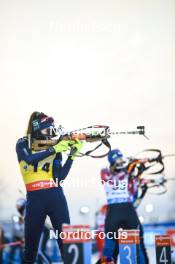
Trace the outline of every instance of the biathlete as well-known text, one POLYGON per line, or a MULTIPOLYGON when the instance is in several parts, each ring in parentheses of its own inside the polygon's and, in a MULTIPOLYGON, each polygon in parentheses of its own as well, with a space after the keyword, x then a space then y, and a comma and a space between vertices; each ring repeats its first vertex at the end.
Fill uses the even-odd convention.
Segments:
MULTIPOLYGON (((140 177, 143 172, 148 169, 151 162, 156 160, 147 159, 139 160, 131 160, 127 158, 124 158, 122 153, 118 149, 114 149, 108 154, 109 168, 101 169, 101 179, 104 186, 105 191, 107 199, 108 208, 105 223, 105 234, 111 232, 115 234, 120 228, 127 229, 139 229, 141 237, 140 242, 142 264, 148 264, 149 262, 146 250, 144 245, 143 234, 143 229, 140 222, 134 206, 139 203, 143 195, 138 194, 139 187, 141 182, 140 177)), ((110 239, 106 237, 103 252, 103 257, 96 263, 116 263, 119 251, 118 243, 118 239, 110 239)), ((147 189, 146 186, 146 181, 143 185, 143 194, 145 194, 147 189)))
POLYGON ((16 208, 19 214, 19 215, 12 218, 12 242, 21 242, 21 243, 15 246, 10 247, 8 264, 12 264, 15 262, 14 258, 15 260, 16 251, 19 250, 20 262, 21 264, 23 252, 24 236, 24 220, 25 202, 26 202, 24 198, 18 198, 16 202, 16 208))
MULTIPOLYGON (((75 157, 79 152, 83 144, 79 140, 71 141, 61 140, 58 144, 52 146, 46 150, 38 151, 37 152, 32 150, 30 142, 33 139, 50 139, 54 136, 50 132, 53 127, 54 129, 54 119, 40 112, 34 112, 30 118, 27 131, 27 135, 17 141, 16 150, 21 172, 27 191, 27 197, 25 221, 25 246, 23 259, 23 263, 34 263, 37 253, 39 242, 46 218, 46 216, 49 216, 54 229, 61 233, 63 223, 70 223, 69 213, 66 199, 61 186, 56 186, 52 181, 56 179, 58 183, 66 178, 69 172, 75 157), (64 165, 62 165, 62 157, 61 153, 66 151, 70 149, 70 153, 64 165)), ((62 239, 58 238, 57 242, 63 259, 64 260, 62 239)))

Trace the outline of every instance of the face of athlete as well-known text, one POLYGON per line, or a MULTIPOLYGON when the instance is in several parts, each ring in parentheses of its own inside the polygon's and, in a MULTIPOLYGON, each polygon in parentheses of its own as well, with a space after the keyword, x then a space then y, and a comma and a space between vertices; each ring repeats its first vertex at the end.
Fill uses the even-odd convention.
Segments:
POLYGON ((41 135, 51 137, 55 136, 54 135, 54 126, 51 126, 42 130, 41 131, 41 135))
POLYGON ((117 159, 115 164, 117 169, 121 169, 125 167, 125 160, 122 158, 118 158, 120 159, 117 159))
POLYGON ((50 128, 46 128, 42 130, 41 129, 41 134, 47 136, 45 135, 50 135, 51 129, 50 128))
POLYGON ((118 158, 115 163, 115 164, 111 166, 111 170, 112 174, 115 174, 121 171, 122 170, 126 169, 126 168, 128 164, 128 160, 124 158, 120 157, 122 158, 118 158))

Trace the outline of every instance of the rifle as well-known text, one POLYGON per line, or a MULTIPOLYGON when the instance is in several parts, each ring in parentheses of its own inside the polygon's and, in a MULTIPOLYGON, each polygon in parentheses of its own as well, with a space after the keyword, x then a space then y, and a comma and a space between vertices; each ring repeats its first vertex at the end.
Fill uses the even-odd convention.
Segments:
MULTIPOLYGON (((141 162, 144 160, 144 161, 148 163, 148 165, 143 173, 140 177, 140 183, 141 189, 144 185, 146 187, 146 191, 150 189, 149 194, 150 192, 153 194, 157 194, 159 195, 167 192, 167 188, 166 183, 169 181, 175 181, 175 178, 166 178, 164 171, 165 168, 163 160, 167 158, 175 156, 175 154, 172 154, 162 155, 162 152, 158 149, 147 149, 139 153, 135 156, 144 153, 144 156, 146 152, 150 154, 151 152, 151 157, 147 157, 143 159, 135 159, 141 162), (144 175, 146 176, 148 177, 144 177, 144 175)), ((143 197, 146 194, 144 193, 143 197)))
POLYGON ((94 148, 84 153, 79 153, 78 157, 88 156, 94 158, 102 158, 108 155, 108 154, 111 150, 111 146, 108 140, 111 136, 112 135, 122 135, 131 134, 136 135, 136 134, 145 136, 147 138, 145 135, 145 127, 143 126, 137 126, 136 130, 130 131, 126 131, 112 132, 110 131, 110 127, 105 125, 95 125, 87 127, 64 133, 62 127, 58 127, 59 134, 59 138, 57 139, 50 139, 46 140, 38 139, 33 139, 32 142, 32 149, 35 151, 45 150, 52 146, 56 145, 57 144, 62 140, 67 140, 71 141, 76 139, 81 140, 92 143, 95 142, 99 142, 101 143, 94 148), (108 150, 105 154, 99 155, 92 155, 92 153, 102 146, 103 145, 108 148, 108 150))

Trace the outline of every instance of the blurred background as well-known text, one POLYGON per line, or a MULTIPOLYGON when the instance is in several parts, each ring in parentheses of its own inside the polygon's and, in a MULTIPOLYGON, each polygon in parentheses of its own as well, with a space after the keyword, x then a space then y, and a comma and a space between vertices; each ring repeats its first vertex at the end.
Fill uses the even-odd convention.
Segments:
MULTIPOLYGON (((162 150, 163 154, 175 153, 175 125, 174 121, 175 107, 174 101, 175 97, 175 4, 174 0, 132 0, 100 0, 77 0, 73 1, 47 0, 24 1, 20 0, 0 0, 0 73, 1 101, 0 105, 1 117, 0 145, 1 149, 0 178, 0 222, 10 221, 12 215, 16 213, 15 203, 17 198, 25 196, 25 190, 20 173, 15 150, 16 141, 25 134, 28 120, 32 111, 41 111, 55 118, 57 125, 62 125, 67 131, 95 124, 109 125, 112 131, 133 130, 139 125, 145 125, 148 140, 142 136, 113 136, 110 140, 112 147, 121 149, 126 156, 131 156, 146 148, 157 148, 162 150)), ((65 185, 65 191, 73 224, 85 223, 95 226, 95 214, 105 202, 105 197, 99 174, 101 168, 108 165, 106 158, 100 159, 93 159, 86 157, 76 159, 65 185), (71 185, 72 180, 87 182, 86 187, 71 185)), ((175 182, 171 181, 167 185, 167 193, 159 196, 150 194, 146 196, 138 211, 142 221, 146 225, 161 224, 174 226, 175 218, 175 182)), ((175 158, 167 158, 165 162, 165 174, 167 178, 175 178, 175 158)), ((92 144, 85 143, 85 148, 91 148, 92 144)))

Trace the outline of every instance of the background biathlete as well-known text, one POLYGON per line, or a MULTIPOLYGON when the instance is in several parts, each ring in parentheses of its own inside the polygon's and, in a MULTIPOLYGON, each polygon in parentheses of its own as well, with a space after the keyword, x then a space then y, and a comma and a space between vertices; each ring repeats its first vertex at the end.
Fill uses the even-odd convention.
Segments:
MULTIPOLYGON (((141 240, 140 240, 142 264, 148 264, 149 262, 148 258, 144 244, 143 235, 143 229, 142 227, 135 209, 133 203, 139 201, 140 197, 138 199, 138 190, 140 186, 140 177, 143 172, 148 168, 147 164, 151 162, 147 159, 139 160, 131 160, 127 158, 124 158, 122 153, 117 149, 110 151, 108 156, 108 160, 110 164, 109 169, 107 168, 101 170, 101 179, 104 186, 105 191, 107 199, 108 207, 105 223, 105 233, 112 232, 117 232, 119 228, 128 229, 140 229, 141 233, 141 240)), ((96 263, 106 263, 117 260, 119 249, 117 241, 118 240, 108 239, 106 237, 103 252, 103 257, 96 263)))

